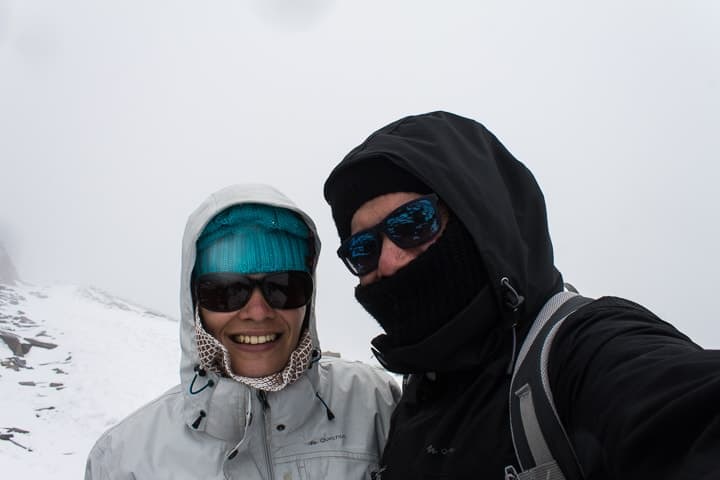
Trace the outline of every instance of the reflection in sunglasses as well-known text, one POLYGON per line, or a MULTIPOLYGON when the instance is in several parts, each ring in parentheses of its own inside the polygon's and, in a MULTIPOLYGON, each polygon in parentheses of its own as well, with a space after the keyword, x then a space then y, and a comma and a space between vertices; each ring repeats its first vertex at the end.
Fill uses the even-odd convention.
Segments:
POLYGON ((345 240, 337 251, 338 255, 353 274, 360 276, 376 270, 378 264, 382 242, 381 233, 402 249, 412 248, 432 240, 440 232, 441 224, 438 206, 438 198, 436 194, 430 194, 413 200, 401 206, 394 210, 375 226, 356 233, 345 240))

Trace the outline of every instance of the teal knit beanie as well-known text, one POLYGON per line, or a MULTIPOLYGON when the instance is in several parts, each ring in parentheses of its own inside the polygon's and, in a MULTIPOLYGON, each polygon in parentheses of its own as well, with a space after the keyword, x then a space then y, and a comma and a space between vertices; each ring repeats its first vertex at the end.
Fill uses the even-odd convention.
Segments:
POLYGON ((242 204, 229 207, 217 214, 206 226, 196 242, 197 255, 194 270, 195 277, 208 273, 229 272, 249 274, 291 270, 310 271, 310 231, 304 221, 295 213, 287 209, 263 204, 242 204))

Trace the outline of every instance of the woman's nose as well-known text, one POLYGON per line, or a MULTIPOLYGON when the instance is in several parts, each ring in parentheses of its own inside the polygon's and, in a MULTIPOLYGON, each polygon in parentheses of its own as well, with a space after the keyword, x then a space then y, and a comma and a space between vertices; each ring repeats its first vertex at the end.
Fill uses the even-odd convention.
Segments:
POLYGON ((242 310, 247 318, 255 320, 261 320, 267 317, 274 309, 268 304, 259 288, 254 288, 247 303, 242 310))

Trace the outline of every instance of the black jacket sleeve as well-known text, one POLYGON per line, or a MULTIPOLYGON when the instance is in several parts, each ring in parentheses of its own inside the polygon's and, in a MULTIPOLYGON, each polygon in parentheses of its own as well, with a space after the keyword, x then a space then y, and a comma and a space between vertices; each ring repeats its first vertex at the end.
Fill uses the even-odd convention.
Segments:
POLYGON ((618 298, 604 297, 588 305, 569 317, 558 333, 552 349, 549 366, 550 381, 559 415, 569 433, 579 459, 588 479, 682 479, 705 480, 720 478, 720 351, 703 349, 673 327, 639 305, 618 298))

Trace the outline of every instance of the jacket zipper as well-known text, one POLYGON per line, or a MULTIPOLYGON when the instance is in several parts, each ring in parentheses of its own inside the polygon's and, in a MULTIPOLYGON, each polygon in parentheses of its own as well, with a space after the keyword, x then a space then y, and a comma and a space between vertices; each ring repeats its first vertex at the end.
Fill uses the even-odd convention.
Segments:
POLYGON ((268 476, 268 480, 274 479, 274 475, 271 458, 269 441, 270 435, 269 433, 270 429, 270 423, 269 412, 270 408, 265 391, 258 390, 258 397, 262 405, 264 425, 264 437, 263 442, 266 460, 268 476))

